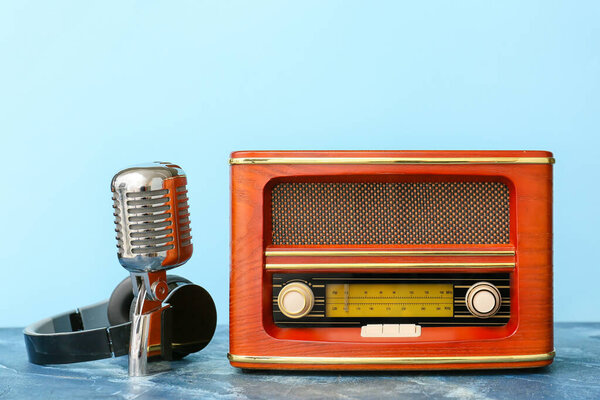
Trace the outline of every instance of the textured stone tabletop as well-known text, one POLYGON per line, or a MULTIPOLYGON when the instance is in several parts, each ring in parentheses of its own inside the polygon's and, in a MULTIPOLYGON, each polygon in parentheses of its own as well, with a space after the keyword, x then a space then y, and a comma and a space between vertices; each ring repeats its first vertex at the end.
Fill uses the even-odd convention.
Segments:
POLYGON ((92 399, 109 397, 127 399, 163 398, 242 399, 318 399, 329 398, 352 399, 386 399, 390 398, 431 399, 443 398, 472 399, 600 399, 600 323, 576 324, 562 323, 555 326, 556 360, 550 367, 534 370, 514 370, 495 372, 415 372, 371 373, 245 372, 231 367, 226 358, 228 348, 226 327, 220 325, 214 339, 206 349, 181 361, 171 363, 159 362, 152 367, 160 371, 149 377, 131 379, 127 377, 127 358, 123 357, 76 364, 44 367, 28 364, 21 329, 0 329, 0 399, 27 398, 54 399, 92 399))

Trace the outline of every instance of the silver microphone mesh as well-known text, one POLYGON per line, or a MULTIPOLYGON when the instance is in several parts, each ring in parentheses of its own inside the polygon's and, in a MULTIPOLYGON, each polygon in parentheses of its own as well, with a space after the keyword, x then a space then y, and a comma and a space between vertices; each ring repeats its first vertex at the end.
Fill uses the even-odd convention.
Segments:
POLYGON ((156 253, 162 251, 169 250, 174 248, 173 244, 165 245, 173 239, 168 235, 174 231, 170 228, 172 222, 165 220, 171 216, 170 207, 167 203, 170 199, 164 196, 170 192, 165 189, 161 190, 142 192, 126 193, 127 201, 127 213, 130 215, 129 220, 129 234, 131 241, 132 253, 137 254, 156 253))
POLYGON ((117 238, 118 255, 120 263, 129 271, 152 271, 172 268, 182 264, 190 257, 181 254, 180 249, 184 246, 190 247, 186 254, 191 255, 191 239, 186 189, 185 184, 177 186, 167 185, 166 181, 176 178, 185 180, 185 175, 180 168, 171 164, 155 163, 150 165, 128 168, 116 174, 112 181, 113 201, 117 238), (170 206, 172 196, 176 196, 175 207, 170 206), (170 190, 167 186, 172 186, 175 190, 170 190))

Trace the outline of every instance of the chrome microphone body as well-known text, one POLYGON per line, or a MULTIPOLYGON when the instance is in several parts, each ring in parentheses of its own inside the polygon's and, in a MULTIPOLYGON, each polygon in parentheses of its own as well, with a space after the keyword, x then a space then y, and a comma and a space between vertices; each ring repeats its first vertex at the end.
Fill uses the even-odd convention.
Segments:
POLYGON ((160 355, 161 325, 160 314, 165 307, 162 303, 169 291, 166 280, 166 270, 182 265, 191 257, 193 250, 191 239, 186 175, 179 166, 169 163, 157 162, 125 169, 117 173, 112 180, 111 189, 113 193, 115 222, 117 235, 118 259, 122 266, 130 272, 134 293, 137 297, 132 317, 129 359, 129 376, 141 376, 147 373, 147 358, 156 355, 160 355))
POLYGON ((153 163, 148 165, 129 168, 121 171, 114 176, 111 187, 114 202, 117 237, 118 257, 122 266, 132 272, 140 272, 166 270, 183 264, 191 257, 193 249, 191 242, 189 214, 187 199, 187 179, 182 169, 177 165, 166 163, 153 163))

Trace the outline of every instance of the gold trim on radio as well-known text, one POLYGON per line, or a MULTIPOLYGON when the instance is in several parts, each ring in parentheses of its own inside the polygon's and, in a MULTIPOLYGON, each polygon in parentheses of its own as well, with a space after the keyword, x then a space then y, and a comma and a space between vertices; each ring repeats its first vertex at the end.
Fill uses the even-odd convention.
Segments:
POLYGON ((433 364, 458 364, 491 363, 532 362, 552 360, 555 356, 555 350, 548 353, 500 356, 456 356, 436 357, 432 356, 420 357, 297 357, 275 356, 251 356, 235 355, 228 353, 228 359, 232 362, 258 364, 296 364, 319 365, 371 365, 384 364, 407 365, 418 364, 422 365, 433 364))
POLYGON ((305 256, 309 257, 322 256, 407 256, 514 256, 516 252, 511 250, 507 251, 502 250, 496 251, 479 250, 475 251, 449 250, 349 250, 345 251, 341 250, 285 250, 277 251, 271 250, 265 252, 265 256, 269 257, 284 256, 305 256))
POLYGON ((280 270, 319 269, 329 270, 332 269, 389 269, 398 269, 439 268, 472 268, 476 269, 487 268, 514 268, 516 263, 332 263, 322 264, 324 263, 310 264, 265 264, 266 270, 280 270))
POLYGON ((555 164, 555 159, 551 157, 272 157, 268 158, 232 158, 228 161, 231 165, 248 164, 555 164))

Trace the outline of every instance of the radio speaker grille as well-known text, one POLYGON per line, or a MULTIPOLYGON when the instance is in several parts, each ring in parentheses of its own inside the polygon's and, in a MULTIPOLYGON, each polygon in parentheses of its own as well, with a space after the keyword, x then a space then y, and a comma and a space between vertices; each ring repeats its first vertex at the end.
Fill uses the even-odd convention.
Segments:
POLYGON ((272 188, 272 243, 276 245, 362 245, 407 244, 503 244, 509 242, 509 191, 507 186, 500 182, 411 182, 311 183, 280 183, 272 188))

